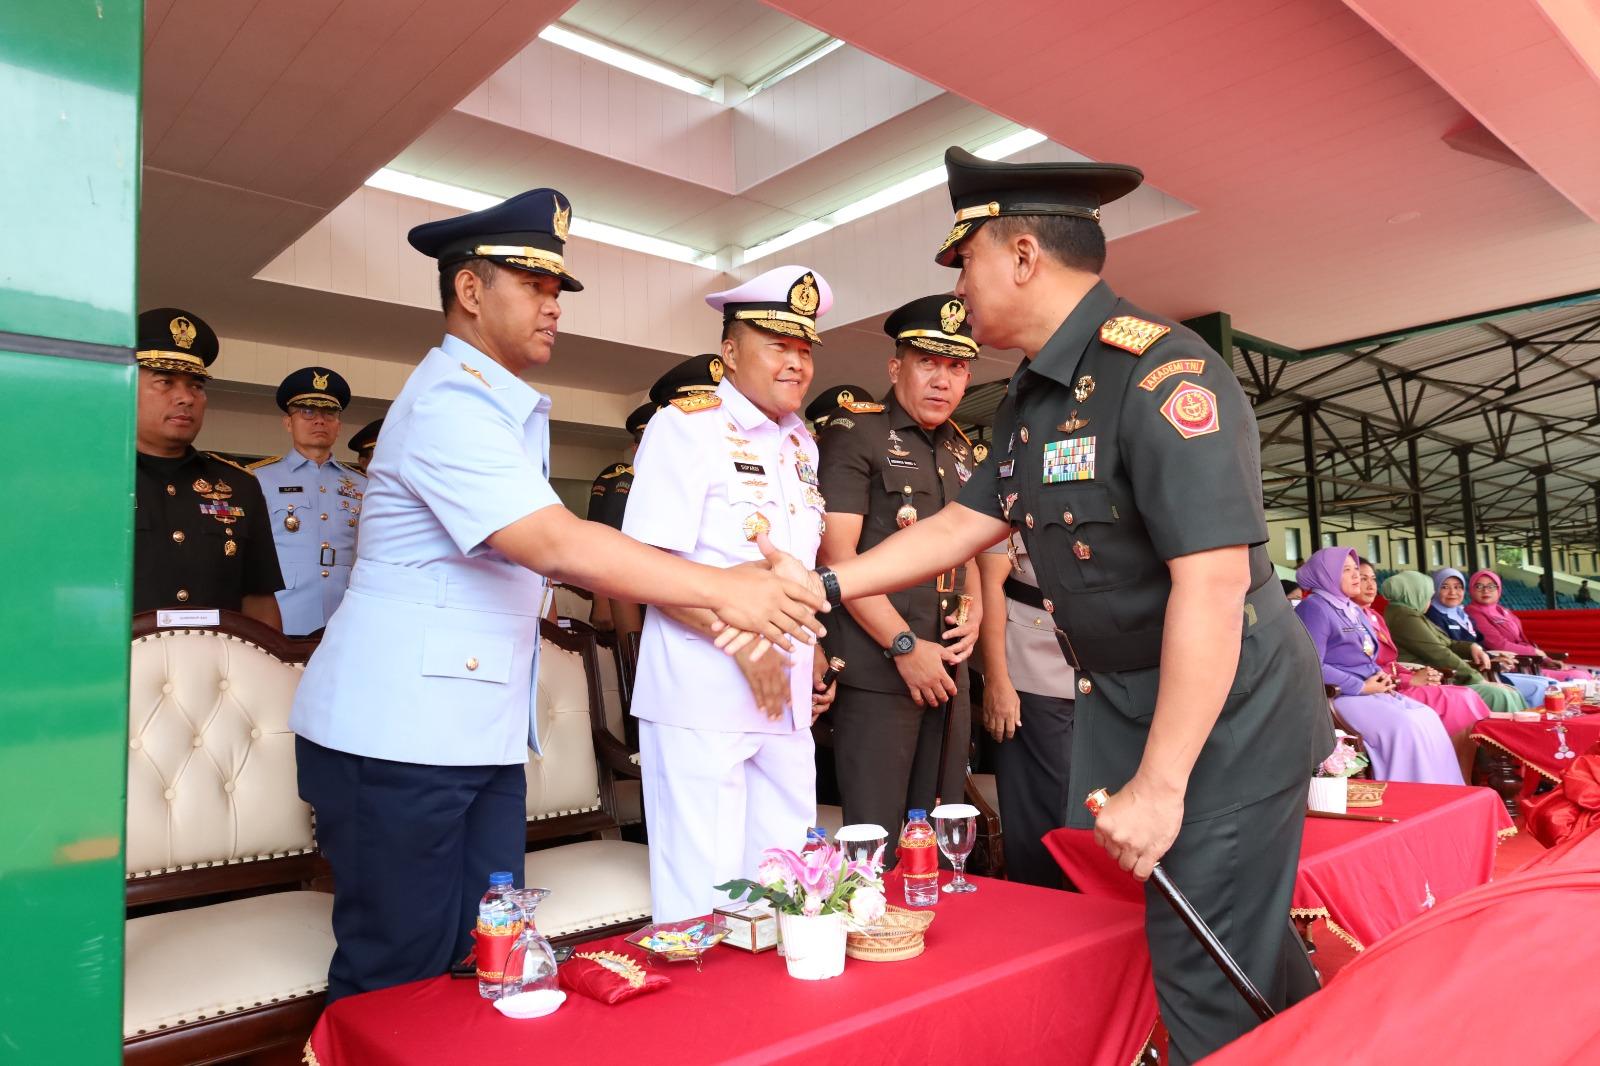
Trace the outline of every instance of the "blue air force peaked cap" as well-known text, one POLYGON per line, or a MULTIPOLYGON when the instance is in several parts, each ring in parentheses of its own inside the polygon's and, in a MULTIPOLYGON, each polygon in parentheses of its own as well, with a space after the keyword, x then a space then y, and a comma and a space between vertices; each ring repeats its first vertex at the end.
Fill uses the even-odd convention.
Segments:
POLYGON ((341 411, 349 404, 351 393, 350 387, 344 378, 336 372, 322 367, 305 367, 287 375, 276 391, 276 401, 281 410, 288 412, 291 406, 313 407, 341 411))
POLYGON ((934 257, 940 265, 954 266, 958 246, 991 218, 1010 215, 1046 215, 1079 217, 1099 222, 1101 207, 1134 191, 1143 181, 1143 171, 1131 165, 1090 162, 1057 162, 1015 163, 985 160, 953 145, 945 154, 948 188, 955 215, 954 224, 934 257))
POLYGON ((521 193, 492 207, 475 212, 419 225, 408 232, 408 241, 416 250, 437 260, 442 269, 471 258, 484 258, 506 267, 558 278, 564 291, 582 291, 583 285, 569 273, 564 262, 564 250, 571 219, 571 202, 555 189, 541 188, 521 193))

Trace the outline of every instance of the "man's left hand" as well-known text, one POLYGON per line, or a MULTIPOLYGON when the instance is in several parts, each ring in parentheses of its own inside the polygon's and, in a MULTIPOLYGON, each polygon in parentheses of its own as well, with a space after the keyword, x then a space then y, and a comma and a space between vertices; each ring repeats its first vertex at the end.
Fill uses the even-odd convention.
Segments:
POLYGON ((967 620, 964 624, 957 624, 957 615, 953 613, 946 616, 945 621, 953 627, 942 632, 942 638, 946 642, 943 652, 943 659, 947 664, 954 665, 964 661, 970 657, 978 637, 983 608, 981 597, 973 596, 970 601, 967 620))
POLYGON ((837 678, 824 689, 821 685, 821 679, 828 667, 828 656, 820 645, 815 648, 813 670, 812 721, 813 725, 821 714, 827 711, 836 697, 837 689, 837 678))
POLYGON ((1179 791, 1155 787, 1136 776, 1120 790, 1112 795, 1098 814, 1095 824, 1095 838, 1118 863, 1120 867, 1142 881, 1148 879, 1152 869, 1171 846, 1181 828, 1183 813, 1183 794, 1179 791))

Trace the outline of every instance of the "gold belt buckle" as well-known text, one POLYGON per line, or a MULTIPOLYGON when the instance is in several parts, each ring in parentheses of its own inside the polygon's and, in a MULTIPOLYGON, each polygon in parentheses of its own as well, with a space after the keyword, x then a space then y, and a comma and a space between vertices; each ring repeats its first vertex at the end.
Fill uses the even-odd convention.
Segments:
POLYGON ((940 595, 957 591, 956 570, 952 570, 940 573, 936 579, 936 590, 940 595))

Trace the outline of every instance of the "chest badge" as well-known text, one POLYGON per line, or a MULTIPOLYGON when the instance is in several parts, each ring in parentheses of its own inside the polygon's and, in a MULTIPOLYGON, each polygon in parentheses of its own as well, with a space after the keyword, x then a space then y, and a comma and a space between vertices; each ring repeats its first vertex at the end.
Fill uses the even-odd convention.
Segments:
POLYGON ((1095 476, 1096 454, 1096 437, 1091 435, 1046 443, 1043 452, 1043 465, 1042 484, 1050 484, 1092 480, 1095 476))
POLYGON ((1002 504, 1003 519, 1010 521, 1011 511, 1018 498, 1018 493, 1013 492, 1005 495, 1002 504))
POLYGON ((1073 433, 1085 427, 1089 424, 1089 420, 1079 418, 1077 410, 1074 409, 1068 419, 1056 427, 1058 432, 1067 433, 1073 433))
POLYGON ((818 476, 814 465, 806 455, 798 454, 795 460, 795 467, 797 476, 800 482, 808 486, 816 486, 818 482, 818 476))
POLYGON ((298 531, 301 525, 301 520, 294 514, 294 506, 290 504, 283 522, 285 530, 292 533, 298 531))
POLYGON ((1074 541, 1072 548, 1074 555, 1081 561, 1087 561, 1091 559, 1092 555, 1092 550, 1088 545, 1081 541, 1074 541))
POLYGON ((1080 403, 1086 402, 1095 390, 1096 384, 1092 375, 1082 375, 1073 387, 1074 398, 1080 403))
POLYGON ((744 519, 742 526, 745 540, 753 542, 761 535, 771 531, 771 521, 764 515, 758 512, 750 515, 744 519))
POLYGON ((902 491, 902 504, 896 512, 896 522, 899 528, 904 529, 914 524, 918 519, 919 515, 912 502, 913 496, 913 488, 909 485, 904 485, 902 491))

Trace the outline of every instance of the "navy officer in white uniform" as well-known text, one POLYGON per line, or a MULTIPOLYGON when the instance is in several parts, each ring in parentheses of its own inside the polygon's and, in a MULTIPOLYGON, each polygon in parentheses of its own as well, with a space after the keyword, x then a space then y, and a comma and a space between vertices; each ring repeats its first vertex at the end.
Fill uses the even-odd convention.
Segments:
POLYGON ((548 481, 550 400, 519 377, 548 363, 558 330, 561 294, 582 289, 563 260, 571 205, 555 190, 537 188, 483 211, 417 226, 409 243, 439 263, 446 336, 420 362, 388 413, 372 464, 362 515, 361 550, 347 593, 297 689, 292 716, 301 797, 315 808, 319 845, 332 867, 335 885, 333 923, 337 946, 329 971, 329 1000, 443 973, 469 950, 476 905, 492 871, 510 870, 521 884, 525 833, 525 762, 530 744, 537 750, 535 699, 541 592, 547 578, 642 602, 711 609, 728 627, 752 627, 787 646, 791 635, 816 630, 820 598, 758 566, 719 570, 678 559, 566 512, 548 481))
MULTIPOLYGON (((820 648, 799 647, 792 655, 766 653, 752 659, 753 646, 731 658, 714 647, 710 612, 667 607, 647 612, 630 712, 639 719, 644 802, 651 835, 650 857, 653 915, 658 922, 702 916, 727 898, 713 887, 734 878, 753 876, 764 848, 800 848, 816 816, 814 751, 810 725, 832 695, 812 691, 823 670, 820 648)), ((692 560, 721 567, 762 558, 755 541, 761 535, 806 565, 814 565, 823 525, 823 498, 817 487, 817 446, 798 413, 812 381, 816 318, 831 307, 831 290, 820 274, 801 265, 774 268, 740 287, 706 297, 724 319, 716 390, 672 397, 651 420, 634 461, 634 479, 622 530, 630 536, 692 560)))
POLYGON ((285 456, 274 456, 251 465, 266 498, 285 588, 276 594, 287 636, 309 636, 322 630, 344 596, 355 558, 358 523, 368 478, 358 468, 331 458, 341 424, 341 414, 350 401, 351 389, 342 375, 323 367, 306 367, 287 375, 278 388, 276 397, 292 446, 285 456))

